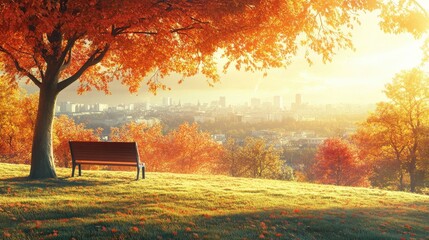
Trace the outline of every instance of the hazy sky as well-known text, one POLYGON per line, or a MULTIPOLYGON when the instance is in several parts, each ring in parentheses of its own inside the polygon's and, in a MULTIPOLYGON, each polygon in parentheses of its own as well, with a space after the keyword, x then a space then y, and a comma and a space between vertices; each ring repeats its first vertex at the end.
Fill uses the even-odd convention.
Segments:
POLYGON ((209 102, 222 96, 226 97, 227 104, 234 104, 244 102, 249 102, 250 98, 255 97, 260 98, 264 101, 271 101, 273 96, 282 96, 286 105, 293 101, 295 94, 300 93, 304 101, 311 104, 340 103, 374 103, 384 99, 383 89, 385 84, 391 81, 392 77, 402 70, 409 69, 418 65, 422 56, 420 48, 423 44, 422 39, 418 41, 408 34, 398 35, 386 34, 381 31, 377 23, 377 17, 373 14, 361 17, 362 24, 355 28, 353 40, 356 50, 340 50, 331 63, 323 64, 321 60, 315 58, 313 66, 309 66, 304 59, 302 54, 295 57, 293 63, 286 68, 268 70, 268 76, 264 77, 262 73, 252 73, 240 72, 230 69, 227 74, 221 74, 221 82, 210 88, 204 78, 200 76, 186 79, 184 83, 178 86, 176 78, 164 80, 172 87, 172 91, 160 91, 156 97, 142 89, 138 94, 130 94, 125 87, 114 83, 111 88, 113 94, 109 96, 95 92, 85 93, 82 97, 76 94, 76 84, 62 92, 59 97, 59 101, 68 101, 86 103, 93 103, 97 102, 113 104, 146 101, 153 103, 160 103, 163 97, 171 97, 175 103, 180 99, 182 103, 189 102, 209 102))

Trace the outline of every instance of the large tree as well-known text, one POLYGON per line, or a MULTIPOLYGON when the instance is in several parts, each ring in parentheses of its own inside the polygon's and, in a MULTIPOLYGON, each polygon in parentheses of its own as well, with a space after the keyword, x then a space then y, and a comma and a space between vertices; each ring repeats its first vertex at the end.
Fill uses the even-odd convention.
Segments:
POLYGON ((408 140, 407 148, 407 155, 406 168, 410 177, 410 191, 415 192, 417 184, 417 173, 418 161, 420 161, 419 152, 420 145, 421 145, 424 138, 425 129, 429 124, 429 74, 419 69, 415 68, 408 71, 403 71, 396 75, 392 83, 387 84, 385 92, 390 101, 397 116, 401 116, 399 124, 403 125, 405 129, 403 133, 408 140))
POLYGON ((418 68, 400 72, 394 77, 392 82, 386 85, 385 93, 389 101, 378 103, 376 111, 372 113, 365 123, 361 125, 360 131, 354 137, 361 149, 366 152, 366 156, 374 159, 374 167, 380 169, 374 173, 381 173, 392 170, 391 174, 398 177, 399 188, 403 191, 404 185, 404 173, 407 173, 409 177, 410 191, 415 192, 418 184, 418 170, 428 171, 423 167, 425 146, 423 147, 427 138, 427 130, 429 126, 429 74, 418 68))
POLYGON ((130 92, 136 92, 144 82, 150 91, 167 87, 159 80, 170 72, 179 72, 185 77, 201 72, 214 82, 218 80, 215 55, 221 51, 227 60, 226 68, 232 63, 247 70, 258 70, 286 65, 296 53, 300 44, 308 49, 306 56, 308 60, 314 53, 322 55, 324 61, 330 60, 335 50, 339 48, 352 47, 350 32, 359 12, 383 8, 383 17, 388 20, 390 15, 415 16, 420 25, 410 24, 402 25, 387 21, 383 26, 385 30, 398 32, 397 29, 403 29, 417 35, 427 29, 423 20, 428 16, 414 13, 421 13, 414 0, 400 1, 412 4, 403 6, 405 13, 387 7, 392 0, 344 0, 340 1, 308 0, 287 1, 283 0, 242 0, 238 1, 224 0, 211 1, 201 0, 12 0, 0 0, 0 28, 2 32, 0 39, 0 61, 4 63, 6 71, 11 74, 25 77, 39 88, 39 103, 33 141, 30 178, 48 178, 56 176, 52 149, 52 128, 56 98, 62 90, 79 80, 79 92, 95 89, 108 92, 108 84, 116 78, 129 87, 130 92))
POLYGON ((393 180, 395 184, 397 183, 399 190, 404 190, 404 170, 407 157, 406 151, 410 141, 410 132, 403 123, 406 116, 396 111, 396 107, 390 103, 382 102, 377 104, 376 109, 360 127, 356 134, 352 138, 360 149, 361 157, 366 160, 368 164, 372 165, 373 169, 371 180, 373 185, 386 186, 390 184, 389 178, 393 180))

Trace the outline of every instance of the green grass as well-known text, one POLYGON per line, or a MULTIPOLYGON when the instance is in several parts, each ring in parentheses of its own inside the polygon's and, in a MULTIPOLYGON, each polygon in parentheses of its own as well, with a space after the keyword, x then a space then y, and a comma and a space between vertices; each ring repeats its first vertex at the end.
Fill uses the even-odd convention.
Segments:
POLYGON ((164 173, 147 173, 147 179, 134 181, 135 172, 87 171, 83 169, 83 176, 70 178, 71 169, 57 169, 59 179, 45 180, 28 180, 29 166, 21 165, 0 164, 0 239, 185 239, 388 239, 429 239, 429 196, 362 188, 341 187, 270 180, 235 178, 220 176, 187 175, 164 173))

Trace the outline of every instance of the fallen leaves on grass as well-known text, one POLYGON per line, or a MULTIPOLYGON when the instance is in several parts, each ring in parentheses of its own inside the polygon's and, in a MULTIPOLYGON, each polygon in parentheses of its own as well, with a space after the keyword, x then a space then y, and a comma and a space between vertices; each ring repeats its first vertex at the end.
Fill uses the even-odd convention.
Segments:
POLYGON ((3 234, 3 236, 7 238, 11 237, 11 235, 8 231, 4 231, 3 234))
POLYGON ((37 229, 41 227, 42 225, 42 221, 38 220, 36 220, 35 223, 35 228, 37 229))

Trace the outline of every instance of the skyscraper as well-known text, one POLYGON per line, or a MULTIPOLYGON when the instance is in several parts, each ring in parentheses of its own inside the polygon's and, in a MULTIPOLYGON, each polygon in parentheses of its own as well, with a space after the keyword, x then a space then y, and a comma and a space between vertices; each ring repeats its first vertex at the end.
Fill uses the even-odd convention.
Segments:
POLYGON ((164 97, 163 100, 163 106, 171 106, 172 104, 172 99, 169 97, 164 97))
POLYGON ((295 102, 296 106, 300 106, 302 103, 302 98, 301 94, 296 94, 295 98, 295 102))
POLYGON ((294 101, 291 105, 291 110, 296 111, 302 108, 303 104, 302 103, 302 98, 301 94, 296 94, 295 97, 295 103, 294 101))
POLYGON ((277 109, 283 109, 283 98, 280 96, 274 96, 273 99, 273 106, 277 109))
POLYGON ((254 108, 260 108, 261 106, 261 99, 257 98, 251 98, 251 107, 254 108))
POLYGON ((227 107, 226 106, 226 98, 227 97, 223 96, 219 98, 219 106, 223 108, 227 107))

